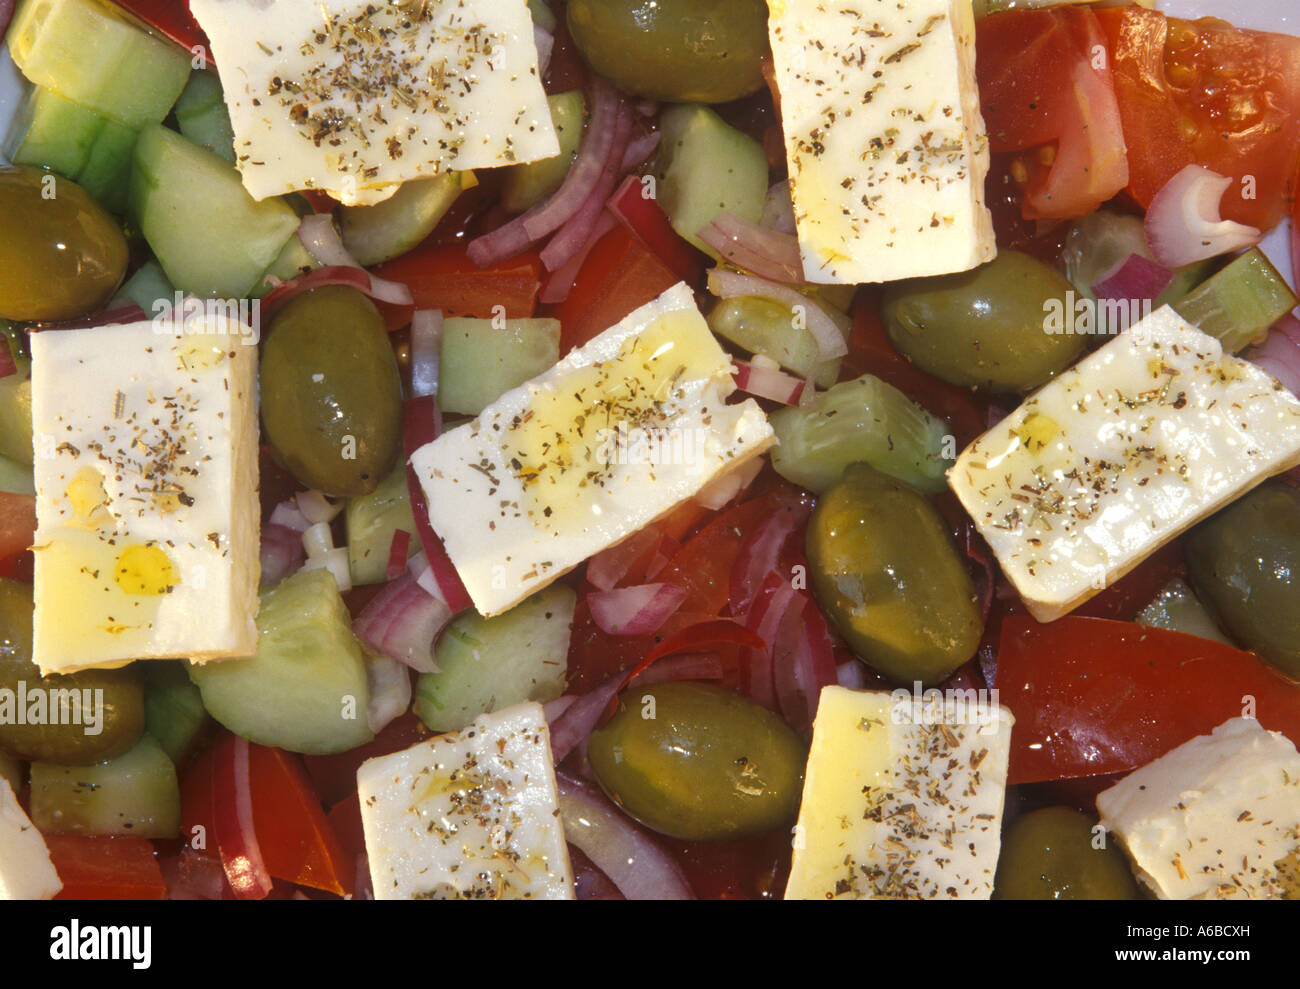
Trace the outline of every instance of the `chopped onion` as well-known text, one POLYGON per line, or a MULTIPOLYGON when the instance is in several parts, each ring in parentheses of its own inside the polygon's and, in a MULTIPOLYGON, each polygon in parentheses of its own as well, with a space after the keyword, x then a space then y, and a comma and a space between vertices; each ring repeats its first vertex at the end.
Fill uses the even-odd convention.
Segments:
POLYGON ((660 659, 633 678, 631 684, 647 686, 654 684, 687 680, 722 680, 724 673, 724 668, 720 657, 715 653, 683 653, 660 659))
POLYGON ((599 722, 604 711, 622 688, 627 679, 623 674, 614 674, 566 707, 550 725, 551 747, 554 761, 557 765, 562 762, 584 742, 599 722))
MULTIPOLYGON (((314 269, 292 279, 280 283, 269 293, 260 300, 260 312, 263 322, 269 322, 279 310, 291 300, 304 293, 318 288, 336 285, 342 285, 354 288, 379 301, 388 301, 373 290, 373 279, 363 268, 349 266, 327 266, 314 269)), ((412 304, 409 297, 405 304, 412 304)))
POLYGON ((756 632, 766 645, 762 648, 747 649, 748 671, 746 690, 750 697, 763 706, 775 709, 777 701, 773 665, 773 651, 781 621, 798 594, 788 578, 774 571, 767 574, 746 620, 747 627, 756 632))
POLYGON ((643 164, 657 149, 661 140, 661 133, 657 131, 651 131, 632 138, 628 143, 619 167, 620 174, 627 173, 643 164))
POLYGON ((422 673, 438 671, 433 659, 433 648, 436 637, 452 617, 452 612, 446 603, 421 588, 415 576, 408 573, 384 587, 365 607, 353 623, 353 631, 369 648, 422 673))
POLYGON ((731 613, 745 620, 762 591, 767 576, 777 572, 780 555, 788 538, 803 521, 808 512, 806 508, 800 511, 774 511, 747 537, 743 548, 733 565, 730 573, 729 598, 731 613))
POLYGON ((567 839, 584 853, 614 884, 627 899, 654 900, 687 900, 696 898, 678 863, 595 788, 564 773, 557 773, 559 808, 567 839))
POLYGON ((386 568, 386 578, 390 581, 398 579, 407 569, 407 561, 410 548, 411 533, 403 529, 395 529, 390 544, 389 555, 386 568))
POLYGON ((311 525, 302 535, 302 545, 309 559, 323 555, 334 548, 332 533, 329 524, 325 522, 318 522, 311 525))
POLYGON ((741 296, 761 296, 782 302, 804 313, 807 328, 812 333, 818 349, 815 365, 829 359, 844 356, 848 351, 844 335, 823 309, 806 296, 789 287, 757 277, 740 274, 720 268, 713 268, 708 271, 708 288, 711 293, 723 299, 741 296))
POLYGON ((439 383, 440 354, 443 324, 443 313, 439 310, 415 310, 410 327, 410 346, 412 389, 412 396, 437 396, 439 383))
POLYGON ((679 608, 686 596, 686 589, 664 583, 653 583, 593 592, 588 595, 587 600, 593 620, 604 631, 612 635, 634 636, 651 635, 679 608))
POLYGON ((1176 268, 1259 243, 1262 235, 1259 229, 1222 219, 1220 212, 1222 197, 1234 180, 1194 163, 1176 174, 1154 197, 1148 209, 1144 225, 1147 243, 1156 262, 1168 268, 1176 268))
POLYGON ((1243 356, 1277 379, 1291 394, 1300 394, 1300 322, 1294 315, 1287 315, 1275 326, 1263 343, 1251 349, 1243 356))
POLYGON ((789 406, 798 404, 805 390, 806 382, 786 374, 782 371, 761 365, 757 361, 747 362, 737 360, 733 362, 736 368, 734 379, 738 388, 750 394, 789 406))
POLYGON ((267 522, 262 528, 259 553, 261 570, 261 583, 264 588, 272 587, 297 569, 304 556, 301 534, 293 529, 273 522, 267 522))
POLYGON ((790 185, 788 179, 771 185, 767 193, 759 222, 760 226, 784 234, 795 235, 797 230, 790 185))
POLYGON ((346 267, 358 269, 367 275, 369 283, 369 293, 374 299, 399 305, 411 305, 413 301, 409 288, 402 284, 379 278, 367 272, 350 254, 344 246, 330 214, 313 213, 302 218, 298 231, 298 237, 310 254, 325 267, 346 267))
POLYGON ((712 247, 733 264, 761 277, 786 284, 798 284, 804 281, 801 258, 797 239, 791 234, 780 233, 744 220, 727 211, 719 214, 697 234, 700 240, 712 247))
POLYGON ((340 593, 346 593, 352 589, 352 585, 348 552, 346 547, 328 549, 318 555, 310 556, 303 565, 302 570, 327 569, 334 578, 340 593))
POLYGON ((1120 300, 1156 300, 1168 287, 1175 276, 1172 271, 1139 254, 1133 253, 1101 277, 1092 287, 1094 293, 1099 299, 1120 300))
POLYGON ((733 500, 751 484, 763 467, 763 457, 752 457, 739 466, 733 468, 706 484, 695 496, 695 501, 703 507, 712 511, 718 511, 733 500))
POLYGON ((546 279, 539 294, 539 302, 550 304, 561 302, 567 299, 577 275, 586 259, 599 240, 617 225, 617 220, 607 211, 602 211, 586 242, 579 251, 562 266, 551 273, 546 279))
POLYGON ((553 51, 555 38, 551 33, 538 25, 534 25, 534 39, 537 52, 537 68, 538 78, 543 77, 547 71, 553 51))
POLYGON ((311 524, 295 502, 291 500, 277 504, 269 520, 270 523, 288 528, 300 534, 306 531, 311 524))
POLYGON ((807 595, 800 594, 783 618, 773 652, 773 676, 779 706, 782 714, 795 729, 802 731, 814 722, 822 688, 837 683, 837 672, 834 660, 834 647, 826 621, 816 605, 807 595))
POLYGON ((331 522, 342 510, 343 506, 342 501, 335 503, 329 501, 320 491, 309 490, 295 494, 294 499, 299 509, 308 522, 313 524, 331 522))
POLYGON ((365 659, 370 698, 367 710, 367 720, 370 731, 376 735, 410 706, 412 695, 410 670, 407 666, 388 656, 367 652, 365 659))
POLYGON ((648 552, 660 538, 660 533, 653 525, 638 530, 616 544, 601 551, 589 559, 586 570, 587 580, 599 590, 606 591, 615 587, 627 574, 633 563, 648 552))
POLYGON ((543 713, 548 725, 555 721, 578 699, 577 695, 569 695, 565 694, 543 703, 543 713))

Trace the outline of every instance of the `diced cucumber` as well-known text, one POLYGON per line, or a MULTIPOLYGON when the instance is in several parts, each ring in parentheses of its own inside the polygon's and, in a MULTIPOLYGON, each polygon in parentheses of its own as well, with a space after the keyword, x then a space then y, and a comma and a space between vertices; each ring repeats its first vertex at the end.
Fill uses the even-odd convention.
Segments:
POLYGON ((1182 317, 1208 334, 1217 337, 1228 353, 1236 353, 1252 343, 1261 340, 1271 326, 1300 303, 1279 272, 1258 248, 1251 248, 1201 284, 1172 306, 1182 317))
POLYGON ((440 636, 435 651, 436 673, 423 674, 418 678, 413 711, 434 732, 459 730, 484 713, 499 710, 527 701, 545 702, 564 693, 568 647, 577 594, 569 587, 555 583, 502 615, 486 619, 471 610, 456 618, 440 636))
POLYGON ((581 89, 548 96, 549 108, 560 146, 559 156, 511 166, 506 169, 501 201, 504 208, 512 212, 523 212, 555 192, 563 182, 577 152, 583 134, 585 113, 585 101, 581 89))
POLYGON ((277 198, 256 202, 244 188, 235 166, 169 129, 156 125, 143 128, 136 145, 131 185, 131 207, 137 224, 171 282, 180 290, 197 296, 234 299, 247 297, 297 229, 299 220, 287 203, 277 198))
POLYGON ((145 685, 145 731, 156 740, 176 765, 182 765, 195 748, 195 744, 208 721, 199 690, 187 675, 183 665, 175 661, 156 661, 143 664, 145 685))
POLYGON ((555 15, 544 0, 528 0, 528 7, 534 23, 548 32, 555 32, 558 23, 555 15))
POLYGON ((391 198, 372 206, 342 207, 338 209, 341 236, 346 249, 362 266, 371 266, 399 256, 414 248, 430 234, 463 190, 477 184, 472 172, 448 172, 431 178, 414 180, 404 183, 391 198))
POLYGON ((233 130, 219 79, 215 71, 205 69, 192 72, 186 85, 176 103, 174 113, 181 132, 187 138, 232 163, 235 159, 233 130))
POLYGON ((718 254, 698 239, 697 233, 721 212, 729 212, 742 219, 756 223, 761 215, 769 183, 767 160, 761 144, 723 121, 714 111, 698 104, 678 104, 665 109, 660 118, 661 137, 657 199, 669 216, 672 226, 683 238, 717 259, 718 254))
POLYGON ((116 758, 88 766, 68 766, 37 762, 31 763, 31 819, 42 832, 93 835, 121 835, 148 838, 173 838, 178 835, 180 822, 180 798, 176 767, 158 742, 146 733, 134 747, 116 758))
POLYGON ((12 57, 25 77, 82 106, 133 128, 160 121, 167 115, 185 85, 190 72, 190 53, 165 40, 151 35, 123 15, 114 5, 98 0, 23 0, 6 35, 12 57))
POLYGON ((38 86, 30 91, 4 142, 3 153, 15 164, 24 164, 47 168, 75 180, 85 165, 107 119, 64 98, 51 90, 38 86))
POLYGON ((140 306, 146 314, 152 316, 162 314, 157 303, 164 302, 169 306, 174 305, 174 289, 159 265, 152 260, 138 268, 119 290, 118 295, 130 299, 140 306))
POLYGON ((0 491, 19 494, 31 495, 35 493, 33 469, 31 465, 22 464, 8 457, 0 455, 0 491))
POLYGON ((476 415, 502 394, 550 368, 559 360, 560 323, 551 317, 502 320, 453 317, 444 321, 439 370, 439 404, 443 411, 476 415))
POLYGON ((127 209, 134 147, 138 136, 136 131, 115 121, 107 119, 77 180, 87 192, 110 212, 121 213, 127 209))
POLYGON ((1212 615, 1187 583, 1180 579, 1175 579, 1158 593, 1156 597, 1133 620, 1140 625, 1185 633, 1229 645, 1234 645, 1222 632, 1212 615))
POLYGON ((894 387, 869 374, 840 384, 819 395, 810 406, 779 409, 768 417, 779 441, 772 451, 772 466, 780 476, 820 494, 837 482, 848 465, 863 460, 876 469, 930 494, 945 489, 947 423, 934 417, 894 387))
POLYGON ((12 789, 16 792, 20 790, 26 778, 24 766, 20 761, 0 751, 0 778, 8 782, 12 789))
POLYGON ((332 575, 325 568, 298 572, 262 595, 257 622, 260 634, 255 657, 211 662, 201 666, 191 665, 189 674, 201 691, 203 705, 215 720, 234 732, 256 743, 308 754, 329 754, 348 750, 372 740, 366 718, 370 695, 362 650, 350 627, 350 618, 332 575))
MULTIPOLYGON (((750 353, 766 355, 802 378, 807 377, 817 357, 818 347, 812 333, 803 325, 798 325, 792 307, 781 301, 758 297, 737 297, 720 301, 709 314, 707 321, 713 332, 750 353)), ((838 358, 821 362, 814 379, 818 387, 827 388, 836 382, 842 361, 838 358)), ((846 334, 851 325, 847 320, 839 320, 846 334)))
POLYGON ((26 364, 21 364, 18 372, 0 380, 0 454, 13 460, 19 464, 30 466, 34 461, 31 403, 31 381, 26 364))
POLYGON ((381 583, 387 581, 387 563, 394 533, 400 529, 412 534, 408 556, 420 549, 408 494, 405 465, 400 463, 371 494, 349 498, 345 510, 346 534, 352 583, 358 585, 381 583))
POLYGON ((320 262, 308 251, 298 236, 291 236, 286 242, 275 260, 259 279, 251 295, 259 298, 269 293, 278 282, 288 281, 320 266, 320 262))

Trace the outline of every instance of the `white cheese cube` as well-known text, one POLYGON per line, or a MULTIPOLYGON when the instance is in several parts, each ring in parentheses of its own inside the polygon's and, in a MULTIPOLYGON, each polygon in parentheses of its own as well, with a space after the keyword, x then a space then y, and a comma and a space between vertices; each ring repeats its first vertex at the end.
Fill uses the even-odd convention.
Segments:
POLYGON ((186 658, 197 660, 250 655, 256 651, 259 566, 259 504, 257 494, 256 346, 248 327, 214 311, 185 321, 183 336, 173 333, 170 319, 31 334, 36 503, 34 660, 44 673, 123 665, 135 659, 186 658))
POLYGON ((996 256, 991 216, 983 201, 989 157, 975 74, 974 19, 970 0, 910 0, 906 3, 854 0, 769 0, 769 28, 804 275, 809 281, 824 283, 880 282, 968 270, 996 256))
POLYGON ((574 899, 574 889, 567 847, 557 804, 557 789, 546 720, 541 706, 531 702, 484 715, 459 732, 440 735, 398 753, 367 760, 357 771, 364 834, 376 899, 574 899))
POLYGON ((533 25, 525 0, 458 0, 454 2, 375 2, 371 0, 191 0, 190 9, 209 37, 234 131, 236 159, 245 186, 256 200, 301 189, 322 189, 346 205, 372 203, 391 197, 399 183, 448 171, 505 165, 556 156, 560 150, 539 73, 533 25))
POLYGON ((0 900, 31 900, 52 898, 62 887, 62 883, 53 865, 48 850, 40 833, 31 822, 19 803, 8 781, 0 776, 0 900))
POLYGON ((417 450, 411 461, 429 501, 429 516, 476 607, 484 616, 503 612, 601 550, 616 543, 696 495, 711 479, 765 451, 775 436, 757 403, 724 404, 735 388, 730 360, 707 327, 689 288, 680 283, 572 353, 548 371, 500 397, 477 418, 417 450))
POLYGON ((1196 737, 1134 772, 1096 798, 1102 824, 1122 841, 1137 869, 1139 878, 1162 899, 1280 898, 1300 895, 1300 753, 1283 734, 1264 730, 1255 719, 1237 718, 1220 725, 1209 735, 1196 737))
POLYGON ((1039 390, 1006 419, 968 446, 949 473, 949 482, 1037 620, 1054 621, 1120 578, 1147 556, 1197 522, 1269 477, 1300 463, 1300 401, 1254 364, 1225 355, 1220 344, 1165 307, 1151 314, 1039 390))
POLYGON ((835 686, 823 688, 816 717, 794 847, 786 899, 988 899, 992 893, 998 858, 1013 716, 992 697, 971 690, 919 701, 904 692, 858 692, 835 686))

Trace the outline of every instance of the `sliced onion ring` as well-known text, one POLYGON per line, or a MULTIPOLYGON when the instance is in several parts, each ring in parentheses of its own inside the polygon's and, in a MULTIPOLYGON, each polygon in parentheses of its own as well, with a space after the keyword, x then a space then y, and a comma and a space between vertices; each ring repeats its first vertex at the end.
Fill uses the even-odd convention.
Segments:
POLYGON ((1220 211, 1223 196, 1234 180, 1194 163, 1176 174, 1154 197, 1148 209, 1144 224, 1147 243, 1156 262, 1168 268, 1176 268, 1256 244, 1262 237, 1260 229, 1222 219, 1220 211))
POLYGON ((708 289, 714 296, 724 299, 740 296, 757 296, 770 298, 794 307, 801 307, 805 315, 807 327, 819 348, 815 364, 847 354, 848 348, 843 334, 835 323, 816 302, 787 286, 760 278, 729 271, 722 268, 713 268, 708 271, 708 289))
POLYGON ((797 240, 793 235, 782 233, 749 222, 724 211, 698 232, 698 237, 733 264, 764 278, 790 285, 803 283, 802 261, 797 240))
POLYGON ((437 396, 439 382, 440 360, 443 326, 443 313, 439 310, 416 310, 412 318, 410 329, 410 355, 412 384, 411 395, 416 396, 437 396))
POLYGON ((1167 289, 1174 277, 1174 272, 1139 254, 1134 253, 1104 274, 1092 287, 1094 294, 1100 299, 1121 300, 1155 300, 1167 289))
MULTIPOLYGON (((302 218, 298 231, 298 237, 310 254, 325 267, 348 267, 365 270, 350 254, 344 246, 330 214, 310 214, 302 218)), ((382 279, 366 273, 369 281, 369 295, 378 300, 398 305, 411 305, 413 301, 409 288, 399 283, 382 279)))
POLYGON ((654 634, 680 606, 686 597, 686 589, 665 583, 651 583, 588 593, 587 600, 593 620, 602 630, 611 635, 641 636, 654 634))
POLYGON ((408 572, 386 586, 366 606, 353 623, 353 631, 363 643, 373 651, 389 657, 421 673, 437 672, 433 657, 433 647, 437 636, 454 615, 447 604, 420 586, 417 577, 408 572))
POLYGON ((736 368, 734 376, 737 388, 750 394, 789 406, 799 404, 807 386, 807 382, 786 374, 778 369, 766 366, 756 361, 751 362, 733 361, 736 368))

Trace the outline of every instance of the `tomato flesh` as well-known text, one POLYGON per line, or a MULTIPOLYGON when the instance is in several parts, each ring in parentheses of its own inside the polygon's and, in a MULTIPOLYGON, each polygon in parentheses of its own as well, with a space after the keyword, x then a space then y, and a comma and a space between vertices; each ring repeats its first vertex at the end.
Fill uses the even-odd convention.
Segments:
POLYGON ((159 900, 165 897, 167 890, 151 841, 142 838, 51 834, 42 836, 63 887, 54 899, 65 900, 159 900))
POLYGON ((405 284, 409 287, 417 309, 439 309, 447 316, 490 318, 501 314, 510 319, 531 317, 536 313, 538 293, 541 285, 542 263, 536 251, 528 251, 488 268, 479 268, 468 258, 465 246, 459 243, 443 244, 432 242, 422 245, 402 256, 373 269, 377 276, 405 284))

